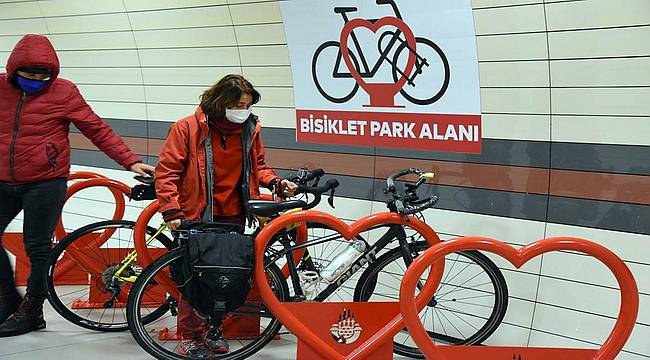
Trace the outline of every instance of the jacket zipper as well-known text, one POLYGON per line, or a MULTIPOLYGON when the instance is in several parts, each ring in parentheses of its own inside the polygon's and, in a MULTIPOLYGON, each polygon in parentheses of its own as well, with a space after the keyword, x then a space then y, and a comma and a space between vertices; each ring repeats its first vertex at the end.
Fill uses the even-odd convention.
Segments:
POLYGON ((12 140, 10 146, 10 174, 12 182, 16 182, 14 165, 15 163, 15 145, 17 140, 19 125, 20 114, 24 103, 26 98, 26 94, 27 93, 23 92, 20 100, 17 106, 14 122, 12 140))
POLYGON ((223 150, 226 150, 227 148, 226 138, 225 135, 221 135, 221 146, 223 150))

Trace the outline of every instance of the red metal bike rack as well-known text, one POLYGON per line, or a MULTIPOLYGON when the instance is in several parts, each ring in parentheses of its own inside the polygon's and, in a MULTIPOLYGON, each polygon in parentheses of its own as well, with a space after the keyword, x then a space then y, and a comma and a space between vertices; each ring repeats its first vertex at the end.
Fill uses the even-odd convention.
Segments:
MULTIPOLYGON (((485 360, 510 359, 541 360, 552 359, 589 360, 613 360, 621 350, 632 332, 637 317, 639 304, 638 289, 632 273, 623 261, 611 251, 603 246, 587 240, 570 237, 547 238, 530 244, 518 250, 502 242, 492 239, 480 237, 467 237, 444 242, 426 250, 408 268, 404 276, 400 290, 400 301, 402 314, 410 335, 427 359, 452 360, 487 359, 485 360), (464 250, 479 250, 496 254, 504 258, 518 268, 534 257, 553 251, 576 251, 592 256, 607 266, 612 272, 617 280, 621 293, 621 303, 618 318, 612 330, 600 349, 535 348, 523 347, 467 346, 436 346, 431 340, 420 320, 418 309, 424 308, 417 304, 414 298, 417 283, 425 270, 435 262, 442 260, 446 254, 464 250)), ((429 278, 424 286, 433 285, 436 289, 440 279, 429 278)))
MULTIPOLYGON (((128 196, 130 189, 124 184, 106 178, 102 175, 90 172, 74 172, 68 178, 68 180, 82 180, 71 185, 66 192, 66 201, 78 192, 86 188, 96 186, 108 187, 115 199, 116 205, 113 217, 114 220, 118 220, 123 217, 125 209, 125 204, 124 195, 128 196)), ((16 257, 15 276, 16 285, 26 285, 29 274, 29 260, 25 252, 22 239, 24 235, 20 232, 6 232, 3 237, 3 246, 16 257)), ((69 257, 65 256, 60 260, 67 264, 61 270, 56 273, 57 283, 64 284, 73 284, 88 283, 87 276, 85 278, 82 271, 77 268, 69 257)), ((55 229, 54 236, 55 242, 64 238, 67 234, 64 227, 62 218, 60 218, 55 229)))
MULTIPOLYGON (((362 303, 342 302, 279 302, 268 284, 264 271, 264 252, 273 235, 288 225, 297 222, 315 222, 327 225, 349 240, 357 235, 378 225, 399 224, 410 228, 421 234, 431 246, 441 242, 434 230, 423 222, 411 216, 407 218, 398 213, 383 213, 367 216, 349 225, 327 213, 309 210, 285 214, 274 220, 262 229, 256 240, 255 248, 256 258, 254 278, 264 303, 281 322, 298 337, 297 360, 319 360, 368 359, 378 360, 392 359, 393 338, 404 326, 397 302, 366 302, 362 303), (345 324, 344 335, 339 330, 339 335, 349 336, 350 342, 342 343, 333 337, 332 330, 338 324, 345 324)), ((444 261, 439 261, 431 265, 431 279, 436 279, 426 283, 417 302, 424 307, 424 300, 433 296, 436 284, 442 276, 444 261)))

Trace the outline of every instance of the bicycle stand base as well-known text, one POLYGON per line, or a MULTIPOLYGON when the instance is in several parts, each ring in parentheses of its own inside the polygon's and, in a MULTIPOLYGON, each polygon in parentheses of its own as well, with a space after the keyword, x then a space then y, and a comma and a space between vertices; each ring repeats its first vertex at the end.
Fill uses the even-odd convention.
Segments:
MULTIPOLYGON (((299 340, 298 342, 296 359, 301 360, 330 360, 330 358, 324 355, 322 351, 316 350, 302 341, 299 340)), ((382 360, 393 360, 393 345, 392 341, 384 343, 371 353, 370 353, 363 359, 382 360)))
POLYGON ((365 360, 393 360, 393 337, 389 335, 389 331, 385 326, 391 322, 399 313, 399 302, 312 302, 289 303, 281 303, 291 314, 295 319, 299 319, 301 325, 291 329, 298 338, 297 360, 329 360, 333 351, 345 357, 356 351, 361 347, 367 347, 370 343, 377 344, 375 349, 359 358, 365 360), (331 351, 325 351, 310 344, 306 339, 314 335, 324 341, 324 346, 329 346, 331 351))
POLYGON ((474 359, 494 360, 498 359, 531 360, 565 359, 576 360, 593 360, 598 350, 592 349, 553 348, 514 347, 482 346, 439 346, 440 352, 446 355, 447 359, 467 360, 474 359))

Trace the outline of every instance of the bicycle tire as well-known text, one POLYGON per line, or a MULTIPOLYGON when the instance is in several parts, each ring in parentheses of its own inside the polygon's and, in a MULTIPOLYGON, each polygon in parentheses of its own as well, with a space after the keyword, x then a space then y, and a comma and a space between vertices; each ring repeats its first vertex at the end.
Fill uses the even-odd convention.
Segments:
MULTIPOLYGON (((440 47, 432 41, 428 39, 420 37, 416 37, 416 44, 420 43, 430 47, 437 53, 443 63, 444 71, 444 77, 442 85, 440 88, 431 98, 419 99, 412 96, 405 90, 407 88, 408 84, 400 90, 400 94, 412 103, 419 105, 427 105, 432 104, 439 100, 444 95, 448 88, 450 81, 450 67, 448 59, 440 47)), ((401 53, 406 49, 408 44, 406 42, 402 42, 398 47, 394 54, 392 72, 395 83, 401 78, 401 74, 398 74, 397 70, 398 70, 397 66, 401 53)))
MULTIPOLYGON (((470 336, 463 339, 453 337, 447 334, 442 335, 435 332, 435 318, 432 313, 434 331, 427 330, 429 335, 452 345, 474 345, 479 344, 489 337, 497 329, 504 317, 508 306, 508 294, 507 285, 502 274, 496 265, 483 254, 477 251, 462 251, 457 253, 456 262, 461 255, 470 261, 461 271, 465 270, 473 264, 478 266, 487 276, 494 291, 494 302, 492 309, 483 326, 470 336)), ((380 272, 391 264, 396 262, 401 265, 397 267, 405 270, 401 248, 395 248, 379 257, 362 275, 355 291, 355 301, 366 301, 370 300, 377 287, 381 282, 378 278, 380 272)), ((436 296, 445 296, 453 292, 464 291, 469 291, 470 285, 455 285, 450 282, 459 276, 458 273, 449 279, 449 275, 454 269, 455 263, 450 266, 446 264, 441 284, 436 291, 436 296), (444 293, 446 282, 454 287, 450 292, 444 293)), ((413 358, 423 358, 422 354, 415 345, 411 346, 394 341, 394 353, 413 358)), ((432 304, 428 304, 425 311, 432 308, 440 314, 436 314, 438 319, 447 319, 446 315, 440 316, 443 311, 451 313, 442 303, 442 297, 432 304), (436 310, 436 306, 440 307, 440 310, 436 310)), ((426 242, 419 241, 414 243, 417 253, 424 251, 427 247, 426 242)), ((463 321, 468 321, 459 315, 482 318, 473 314, 460 312, 454 314, 463 321)), ((398 299, 399 293, 390 296, 382 295, 380 297, 389 298, 392 302, 398 299)), ((400 279, 400 274, 389 273, 393 278, 400 279)), ((446 299, 445 302, 457 303, 458 299, 446 299)), ((439 320, 444 330, 445 330, 443 320, 439 320)), ((483 290, 475 290, 480 293, 488 293, 483 290)), ((399 291, 399 282, 394 290, 399 291)), ((401 334, 408 336, 405 329, 401 334)), ((456 326, 452 324, 453 328, 459 332, 456 326)), ((479 275, 475 275, 469 279, 474 279, 479 275)), ((461 300, 469 299, 470 297, 461 300)))
MULTIPOLYGON (((353 88, 348 94, 342 97, 333 96, 326 92, 318 80, 317 67, 317 62, 318 58, 325 49, 332 46, 336 47, 338 56, 340 55, 340 43, 336 41, 328 41, 318 46, 320 47, 316 50, 312 59, 312 78, 319 93, 329 101, 335 103, 345 103, 354 97, 359 88, 359 84, 355 81, 353 88)), ((353 53, 349 51, 350 56, 357 69, 359 69, 359 65, 358 61, 353 53)), ((335 70, 333 67, 332 74, 335 70)))
MULTIPOLYGON (((54 276, 59 258, 70 245, 87 235, 101 230, 114 229, 114 230, 123 229, 133 230, 136 222, 123 220, 110 220, 90 224, 76 230, 68 235, 63 239, 53 248, 47 264, 48 268, 46 279, 46 286, 48 294, 48 299, 53 308, 63 317, 67 320, 78 326, 91 330, 107 332, 125 331, 128 327, 127 321, 114 323, 101 322, 104 316, 104 313, 98 322, 91 319, 92 308, 85 317, 79 314, 85 313, 85 310, 77 312, 68 308, 57 291, 54 280, 54 276)), ((168 305, 168 300, 160 305, 156 311, 152 312, 146 320, 152 321, 161 316, 167 311, 168 305)), ((173 249, 174 245, 172 241, 164 234, 160 234, 157 238, 167 250, 173 249)), ((148 235, 153 236, 157 230, 148 226, 147 231, 148 235)), ((87 287, 96 285, 91 284, 87 285, 80 285, 87 287)))
MULTIPOLYGON (((140 346, 149 354, 157 359, 166 360, 184 360, 190 358, 174 352, 168 351, 154 341, 144 327, 146 324, 140 320, 140 308, 139 303, 148 284, 164 268, 175 261, 181 260, 184 252, 183 247, 172 251, 160 257, 144 270, 135 283, 129 295, 127 310, 127 318, 132 335, 140 346)), ((221 360, 234 360, 245 359, 256 353, 272 340, 283 325, 269 311, 268 315, 272 320, 261 335, 248 345, 217 358, 221 360)), ((266 272, 275 284, 276 295, 280 301, 285 301, 288 297, 288 286, 280 269, 271 263, 266 272)))

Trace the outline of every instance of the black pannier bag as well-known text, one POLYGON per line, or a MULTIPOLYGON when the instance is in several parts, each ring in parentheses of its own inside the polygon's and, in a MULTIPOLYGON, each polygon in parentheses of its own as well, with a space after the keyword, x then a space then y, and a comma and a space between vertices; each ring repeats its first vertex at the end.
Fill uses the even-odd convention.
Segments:
POLYGON ((250 289, 254 258, 254 241, 251 236, 243 234, 243 226, 217 223, 204 223, 196 222, 183 224, 179 230, 181 241, 185 251, 181 260, 171 266, 171 275, 183 297, 200 315, 220 321, 224 314, 232 311, 243 305, 250 289))

